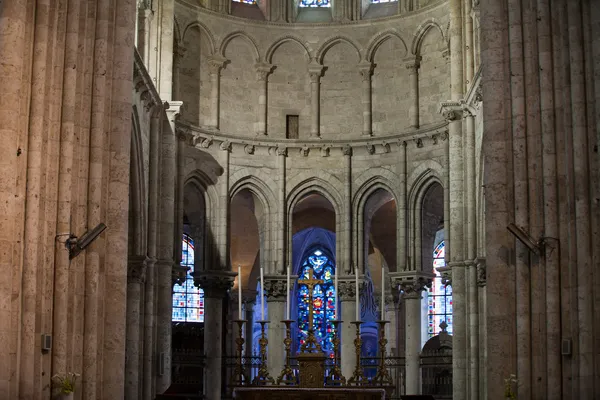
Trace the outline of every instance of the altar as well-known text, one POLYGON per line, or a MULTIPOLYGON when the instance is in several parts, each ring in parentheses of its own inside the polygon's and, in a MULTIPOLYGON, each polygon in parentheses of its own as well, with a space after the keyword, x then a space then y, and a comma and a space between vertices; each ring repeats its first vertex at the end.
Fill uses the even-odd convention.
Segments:
POLYGON ((287 387, 239 387, 234 389, 233 394, 233 399, 244 400, 343 400, 383 400, 387 397, 385 389, 381 388, 346 387, 330 388, 309 388, 287 387))

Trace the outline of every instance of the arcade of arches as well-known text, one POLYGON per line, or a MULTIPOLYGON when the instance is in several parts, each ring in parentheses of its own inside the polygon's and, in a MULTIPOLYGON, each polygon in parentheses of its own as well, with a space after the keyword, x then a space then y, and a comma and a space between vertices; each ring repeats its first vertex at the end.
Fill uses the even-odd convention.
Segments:
POLYGON ((397 1, 309 0, 185 0, 11 1, 0 1, 0 357, 0 399, 46 400, 56 396, 55 374, 78 373, 74 399, 153 400, 176 389, 181 357, 199 356, 196 389, 208 400, 229 396, 224 365, 235 353, 236 319, 246 319, 244 356, 256 356, 260 318, 268 319, 268 372, 276 378, 284 366, 284 318, 294 319, 293 350, 307 337, 308 291, 301 281, 312 273, 324 282, 314 290, 316 333, 330 356, 334 317, 340 319, 342 374, 350 378, 354 368, 354 319, 363 319, 363 357, 378 356, 377 319, 386 318, 387 356, 401 368, 396 395, 426 393, 461 400, 505 398, 505 379, 516 376, 510 387, 520 399, 593 399, 600 391, 600 310, 598 141, 600 134, 600 8, 591 0, 401 0, 397 1), (429 379, 425 354, 431 351, 450 356, 441 374, 446 386, 429 379), (109 227, 97 237, 82 236, 101 223, 109 227), (292 274, 290 291, 285 290, 287 268, 292 274), (241 286, 242 315, 237 310, 241 286))

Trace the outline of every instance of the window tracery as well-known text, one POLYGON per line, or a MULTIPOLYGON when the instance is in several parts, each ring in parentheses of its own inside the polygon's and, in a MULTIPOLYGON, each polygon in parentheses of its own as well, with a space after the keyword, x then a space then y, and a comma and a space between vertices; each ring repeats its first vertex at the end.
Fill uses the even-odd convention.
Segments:
POLYGON ((173 288, 172 304, 173 308, 172 313, 172 322, 204 322, 204 293, 202 289, 195 286, 193 277, 194 267, 194 243, 192 238, 184 232, 182 242, 182 258, 181 265, 187 267, 186 278, 183 284, 175 284, 173 288))

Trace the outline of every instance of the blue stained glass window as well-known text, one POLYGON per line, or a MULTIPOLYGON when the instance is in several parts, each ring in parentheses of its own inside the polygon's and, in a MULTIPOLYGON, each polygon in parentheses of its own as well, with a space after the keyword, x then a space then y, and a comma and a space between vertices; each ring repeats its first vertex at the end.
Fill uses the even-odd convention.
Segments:
POLYGON ((233 0, 233 1, 241 3, 250 4, 256 4, 256 1, 254 0, 233 0))
POLYGON ((315 335, 325 352, 331 354, 333 349, 332 340, 335 330, 331 321, 335 320, 335 305, 337 300, 333 281, 335 274, 335 266, 327 256, 320 250, 316 250, 309 256, 305 260, 302 265, 298 283, 298 325, 299 329, 298 338, 298 351, 308 335, 309 323, 309 303, 310 299, 308 287, 302 283, 302 279, 307 279, 311 277, 310 273, 311 267, 313 272, 312 278, 323 280, 323 284, 318 284, 313 287, 313 329, 315 335))
POLYGON ((374 4, 383 3, 396 2, 399 0, 371 0, 371 3, 376 3, 374 4))
POLYGON ((447 325, 446 331, 452 335, 452 288, 443 284, 441 275, 436 269, 445 266, 445 242, 441 241, 435 248, 433 252, 433 270, 435 274, 431 287, 427 291, 427 308, 428 312, 427 319, 427 331, 429 339, 441 332, 440 324, 445 321, 447 325))
POLYGON ((300 3, 300 7, 330 7, 331 5, 330 0, 301 0, 300 3))
POLYGON ((184 234, 182 244, 182 258, 181 265, 188 268, 184 284, 176 284, 173 289, 172 306, 172 321, 177 322, 204 322, 204 294, 203 290, 194 286, 193 274, 194 270, 194 245, 193 241, 189 235, 184 234))

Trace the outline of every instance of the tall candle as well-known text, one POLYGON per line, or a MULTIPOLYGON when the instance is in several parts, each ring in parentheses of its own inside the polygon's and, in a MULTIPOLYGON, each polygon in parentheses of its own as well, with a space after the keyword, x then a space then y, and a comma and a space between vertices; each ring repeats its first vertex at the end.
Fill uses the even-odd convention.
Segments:
POLYGON ((338 275, 339 274, 335 273, 334 280, 335 304, 335 312, 334 316, 335 320, 340 320, 340 318, 338 314, 338 297, 339 295, 338 290, 339 284, 338 279, 338 275))
POLYGON ((289 264, 287 267, 287 276, 286 291, 287 295, 286 304, 286 320, 290 320, 290 277, 291 273, 290 266, 289 264))
POLYGON ((385 271, 382 266, 381 279, 381 319, 383 322, 385 315, 384 317, 385 307, 385 280, 384 275, 385 277, 385 271))
POLYGON ((241 273, 241 267, 242 266, 238 265, 238 319, 242 320, 242 292, 241 273))
POLYGON ((355 266, 355 287, 356 295, 355 299, 356 315, 356 321, 360 321, 360 314, 359 285, 359 275, 358 268, 359 267, 355 266))
POLYGON ((264 281, 263 272, 263 268, 261 265, 260 270, 260 300, 261 316, 261 320, 264 321, 265 320, 264 313, 264 281))

